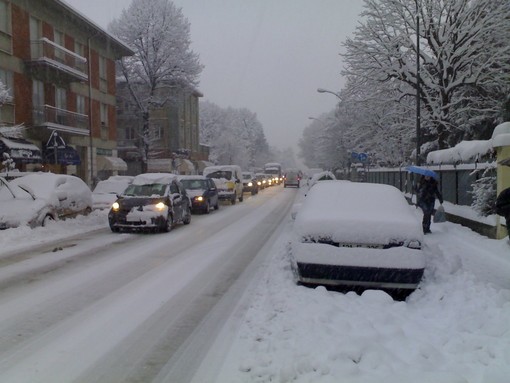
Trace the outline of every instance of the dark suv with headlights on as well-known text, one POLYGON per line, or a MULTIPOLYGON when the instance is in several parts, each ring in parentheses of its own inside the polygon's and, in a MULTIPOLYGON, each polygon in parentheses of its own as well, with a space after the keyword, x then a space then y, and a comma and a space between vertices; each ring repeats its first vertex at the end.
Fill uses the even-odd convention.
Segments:
POLYGON ((211 209, 219 210, 219 203, 218 190, 213 180, 214 179, 199 175, 179 175, 179 180, 185 189, 191 201, 193 212, 202 212, 209 215, 211 209))
POLYGON ((108 215, 109 224, 112 231, 117 232, 126 230, 133 231, 161 231, 168 232, 178 223, 189 224, 191 220, 191 203, 185 189, 178 180, 177 175, 168 173, 147 173, 138 175, 113 204, 108 215))

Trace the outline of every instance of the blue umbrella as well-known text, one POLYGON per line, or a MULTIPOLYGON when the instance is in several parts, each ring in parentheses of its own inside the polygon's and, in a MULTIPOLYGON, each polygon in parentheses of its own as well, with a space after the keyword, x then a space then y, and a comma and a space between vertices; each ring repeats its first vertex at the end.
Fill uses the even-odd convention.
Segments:
POLYGON ((417 166, 407 166, 406 169, 409 172, 432 177, 437 180, 439 179, 439 175, 435 172, 429 169, 417 166))

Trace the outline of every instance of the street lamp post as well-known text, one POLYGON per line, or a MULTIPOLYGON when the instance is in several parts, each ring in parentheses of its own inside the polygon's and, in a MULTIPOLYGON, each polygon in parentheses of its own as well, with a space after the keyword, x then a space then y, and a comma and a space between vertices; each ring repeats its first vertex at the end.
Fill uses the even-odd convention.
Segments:
POLYGON ((318 88, 317 91, 319 93, 327 93, 335 95, 335 96, 341 100, 342 100, 341 96, 337 93, 332 91, 321 88, 318 88))
POLYGON ((421 165, 420 155, 421 137, 421 127, 420 104, 420 85, 421 87, 420 80, 420 34, 419 17, 418 0, 416 0, 416 162, 415 160, 417 166, 421 165))

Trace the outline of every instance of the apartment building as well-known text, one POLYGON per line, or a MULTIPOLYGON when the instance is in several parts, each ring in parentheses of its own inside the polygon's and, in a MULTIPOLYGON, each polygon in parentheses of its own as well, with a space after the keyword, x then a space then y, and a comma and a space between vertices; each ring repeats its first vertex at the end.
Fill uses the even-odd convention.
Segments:
MULTIPOLYGON (((160 100, 166 100, 163 106, 149 110, 149 121, 148 148, 146 170, 150 172, 172 172, 180 174, 197 174, 207 161, 209 156, 209 148, 199 143, 199 100, 203 95, 195 89, 183 87, 176 87, 168 86, 161 89, 155 96, 160 100)), ((136 175, 143 171, 142 157, 143 153, 142 130, 143 122, 141 114, 132 101, 125 83, 118 83, 118 147, 119 155, 128 165, 128 174, 136 175)))
POLYGON ((7 103, 0 107, 0 126, 22 125, 25 141, 6 138, 3 143, 5 149, 11 147, 11 157, 16 161, 18 169, 26 171, 43 169, 59 173, 76 174, 92 186, 97 179, 128 170, 127 165, 117 156, 116 101, 115 61, 135 52, 63 1, 59 0, 0 0, 0 79, 9 89, 10 97, 7 103), (40 160, 36 158, 34 146, 40 149, 40 160))

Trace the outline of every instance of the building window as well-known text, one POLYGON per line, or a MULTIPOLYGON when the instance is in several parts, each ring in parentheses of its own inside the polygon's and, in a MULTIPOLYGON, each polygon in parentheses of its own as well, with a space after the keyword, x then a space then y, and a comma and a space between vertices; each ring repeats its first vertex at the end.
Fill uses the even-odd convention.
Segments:
POLYGON ((85 97, 80 95, 77 95, 76 98, 76 111, 77 113, 85 115, 86 114, 85 109, 85 97))
POLYGON ((13 75, 11 71, 3 70, 5 69, 0 69, 0 80, 7 89, 9 99, 8 100, 8 101, 12 101, 13 95, 13 75))
POLYGON ((11 24, 10 7, 9 3, 3 0, 0 0, 0 50, 5 52, 12 53, 11 24))
POLYGON ((45 119, 44 114, 44 103, 45 105, 44 96, 44 85, 42 81, 33 80, 32 87, 32 94, 33 114, 34 124, 39 124, 43 123, 45 119))
POLYGON ((80 56, 85 58, 86 56, 86 54, 85 45, 78 41, 75 41, 75 49, 74 49, 76 54, 80 55, 80 56))
POLYGON ((31 53, 31 58, 38 58, 43 56, 43 50, 41 38, 42 34, 42 28, 40 20, 31 16, 29 26, 30 33, 31 53))
POLYGON ((163 130, 161 125, 157 124, 156 124, 151 127, 151 139, 155 140, 159 140, 163 138, 163 130))
POLYGON ((59 124, 63 125, 67 125, 66 123, 67 99, 67 93, 65 89, 57 87, 55 90, 55 95, 56 117, 56 122, 59 124))
POLYGON ((64 62, 65 58, 65 54, 63 49, 65 45, 64 40, 64 33, 60 31, 56 30, 54 32, 54 42, 60 47, 55 47, 55 57, 58 61, 63 62, 64 62))
POLYGON ((2 32, 6 34, 11 34, 10 14, 10 10, 9 3, 3 0, 0 0, 0 32, 2 32))
POLYGON ((108 88, 107 87, 107 60, 104 56, 99 56, 99 69, 100 85, 100 89, 101 91, 106 93, 108 88))
POLYGON ((137 133, 136 129, 132 127, 127 127, 129 128, 125 129, 125 139, 130 140, 135 140, 137 137, 137 133))
POLYGON ((108 105, 103 103, 101 103, 100 106, 100 112, 101 126, 104 127, 108 127, 108 105))
POLYGON ((14 124, 14 113, 13 94, 13 76, 12 72, 0 69, 0 83, 4 85, 7 90, 7 97, 6 102, 2 105, 0 105, 0 125, 4 123, 14 124))

